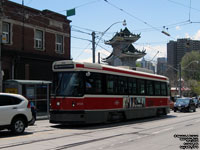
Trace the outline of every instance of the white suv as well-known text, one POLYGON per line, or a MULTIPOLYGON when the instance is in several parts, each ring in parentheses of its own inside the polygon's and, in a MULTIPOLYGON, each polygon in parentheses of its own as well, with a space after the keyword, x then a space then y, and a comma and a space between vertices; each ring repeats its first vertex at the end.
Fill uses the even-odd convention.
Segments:
POLYGON ((25 128, 28 127, 29 122, 32 120, 32 115, 29 101, 24 97, 22 95, 6 93, 0 93, 0 130, 7 129, 11 130, 12 132, 16 134, 20 134, 24 132, 25 128))

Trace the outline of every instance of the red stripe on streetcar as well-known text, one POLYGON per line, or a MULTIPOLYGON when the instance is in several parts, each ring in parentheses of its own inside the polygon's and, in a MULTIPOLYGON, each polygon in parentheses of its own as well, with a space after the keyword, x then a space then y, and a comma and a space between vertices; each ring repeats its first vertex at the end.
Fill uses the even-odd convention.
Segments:
MULTIPOLYGON (((124 107, 123 101, 124 101, 122 97, 121 98, 113 97, 112 98, 108 97, 87 97, 83 98, 52 98, 51 101, 51 109, 58 110, 99 110, 116 109, 120 109, 124 107), (59 106, 58 104, 59 102, 59 106)), ((150 98, 146 97, 145 103, 145 107, 142 108, 156 107, 163 106, 165 107, 169 105, 168 102, 168 98, 158 98, 160 97, 154 98, 150 98)), ((134 108, 136 107, 132 107, 130 108, 134 108)))
POLYGON ((135 72, 130 72, 122 70, 118 70, 116 69, 103 67, 103 70, 115 72, 128 74, 133 75, 145 77, 159 79, 163 80, 167 80, 167 78, 161 77, 152 76, 147 74, 142 74, 135 72))
POLYGON ((82 64, 76 64, 76 67, 79 68, 84 68, 84 65, 82 64))
MULTIPOLYGON (((132 75, 145 77, 150 78, 158 79, 163 80, 167 80, 167 78, 154 76, 146 74, 143 74, 135 72, 131 72, 117 69, 112 68, 102 67, 102 70, 107 71, 119 73, 122 73, 132 75)), ((76 64, 76 67, 79 68, 84 68, 89 69, 98 70, 100 69, 93 68, 89 68, 84 66, 84 64, 76 64)))

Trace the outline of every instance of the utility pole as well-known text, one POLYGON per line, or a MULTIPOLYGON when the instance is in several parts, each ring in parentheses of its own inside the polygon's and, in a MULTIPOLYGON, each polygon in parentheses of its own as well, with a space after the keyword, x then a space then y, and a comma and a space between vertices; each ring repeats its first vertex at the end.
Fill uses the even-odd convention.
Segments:
POLYGON ((0 92, 2 92, 2 84, 3 80, 2 69, 2 58, 1 54, 2 48, 2 26, 3 12, 3 1, 1 0, 0 3, 0 92))
POLYGON ((93 59, 93 63, 95 63, 95 32, 92 32, 92 49, 93 59))
POLYGON ((100 64, 100 52, 98 52, 98 64, 100 64))
POLYGON ((182 97, 182 90, 180 89, 182 89, 181 76, 181 64, 180 62, 178 69, 179 69, 178 73, 179 71, 179 96, 182 97))

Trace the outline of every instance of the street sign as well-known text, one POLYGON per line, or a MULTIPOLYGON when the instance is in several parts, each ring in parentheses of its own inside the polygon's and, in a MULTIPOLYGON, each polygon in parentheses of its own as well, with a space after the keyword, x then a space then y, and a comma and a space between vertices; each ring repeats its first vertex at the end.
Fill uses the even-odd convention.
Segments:
POLYGON ((75 8, 73 9, 67 10, 67 15, 68 17, 71 16, 75 15, 75 8))

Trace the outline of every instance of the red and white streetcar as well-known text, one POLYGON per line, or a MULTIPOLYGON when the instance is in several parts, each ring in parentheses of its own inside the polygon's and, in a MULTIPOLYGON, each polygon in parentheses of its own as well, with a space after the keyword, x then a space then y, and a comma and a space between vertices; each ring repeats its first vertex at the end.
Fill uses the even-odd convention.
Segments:
POLYGON ((99 123, 108 122, 118 120, 138 118, 160 115, 166 115, 169 111, 169 96, 168 77, 148 73, 140 72, 128 69, 99 64, 87 63, 74 62, 70 60, 64 60, 62 61, 57 61, 53 63, 54 80, 54 84, 53 88, 55 92, 51 99, 50 118, 50 123, 68 124, 99 123))

